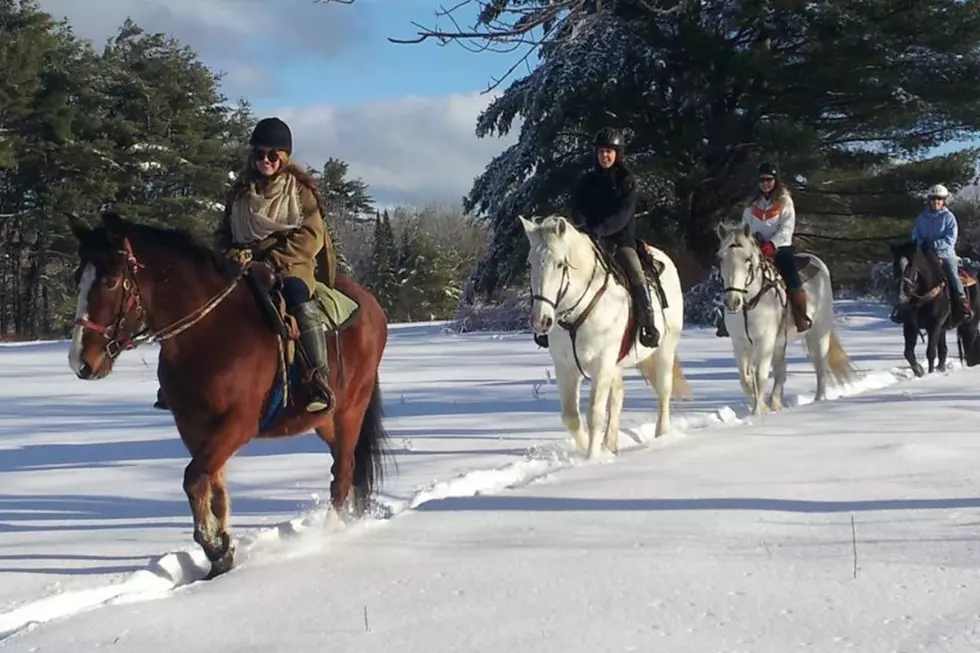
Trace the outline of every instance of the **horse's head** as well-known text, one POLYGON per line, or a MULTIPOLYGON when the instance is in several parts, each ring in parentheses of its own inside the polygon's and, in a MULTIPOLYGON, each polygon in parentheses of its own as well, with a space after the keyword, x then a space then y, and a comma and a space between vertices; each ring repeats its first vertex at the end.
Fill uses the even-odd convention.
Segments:
POLYGON ((942 283, 943 275, 937 260, 930 260, 929 256, 920 249, 914 241, 909 241, 898 245, 894 244, 889 245, 893 258, 893 274, 897 283, 897 299, 899 307, 907 307, 913 300, 918 299, 942 283))
POLYGON ((757 279, 761 279, 762 254, 757 242, 752 236, 748 226, 721 223, 718 228, 718 234, 721 241, 718 252, 720 272, 724 285, 724 303, 727 310, 732 313, 741 310, 752 283, 757 279))
POLYGON ((87 226, 76 215, 69 216, 71 230, 79 242, 78 254, 80 262, 74 274, 78 292, 76 315, 69 357, 70 367, 80 379, 101 379, 109 374, 118 355, 124 350, 131 347, 133 337, 145 329, 146 316, 139 292, 136 274, 140 264, 133 254, 127 233, 130 224, 115 213, 107 212, 102 215, 102 225, 94 229, 87 226))
POLYGON ((532 298, 531 325, 535 333, 547 334, 556 323, 560 306, 575 282, 576 263, 582 261, 584 251, 592 251, 592 242, 563 217, 554 215, 538 220, 529 220, 519 217, 530 244, 528 259, 530 265, 532 298))

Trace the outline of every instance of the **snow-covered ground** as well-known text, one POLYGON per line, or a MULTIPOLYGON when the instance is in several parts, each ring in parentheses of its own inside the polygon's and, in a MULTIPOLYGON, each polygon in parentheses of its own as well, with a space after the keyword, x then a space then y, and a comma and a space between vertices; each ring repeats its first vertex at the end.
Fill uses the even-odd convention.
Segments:
POLYGON ((616 460, 586 464, 573 454, 560 423, 548 355, 524 335, 448 335, 431 325, 394 326, 382 371, 389 427, 398 468, 383 489, 387 517, 343 527, 325 519, 316 497, 328 495, 330 457, 315 436, 248 444, 230 468, 234 535, 239 536, 239 567, 215 582, 192 583, 203 571, 203 559, 190 537, 190 519, 180 480, 187 458, 168 414, 153 411, 155 351, 126 354, 109 380, 77 382, 67 367, 65 342, 0 346, 0 648, 21 651, 214 651, 494 652, 503 651, 839 652, 980 651, 979 437, 976 369, 911 380, 901 355, 901 336, 882 308, 856 302, 839 302, 841 341, 866 376, 838 400, 809 404, 815 377, 798 344, 792 350, 787 411, 747 420, 728 341, 705 329, 685 332, 680 352, 695 399, 675 406, 675 433, 655 443, 635 443, 651 433, 656 403, 636 371, 629 372, 622 453, 616 460))

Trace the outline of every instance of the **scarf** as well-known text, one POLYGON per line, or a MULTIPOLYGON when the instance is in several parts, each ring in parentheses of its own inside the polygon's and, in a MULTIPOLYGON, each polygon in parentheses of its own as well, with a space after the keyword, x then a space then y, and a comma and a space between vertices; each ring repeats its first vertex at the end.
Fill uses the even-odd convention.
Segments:
POLYGON ((230 218, 230 226, 233 242, 240 245, 251 244, 262 240, 275 233, 298 228, 303 222, 303 212, 300 204, 298 183, 295 176, 285 171, 271 179, 264 191, 257 191, 254 184, 249 184, 246 192, 234 202, 230 218))

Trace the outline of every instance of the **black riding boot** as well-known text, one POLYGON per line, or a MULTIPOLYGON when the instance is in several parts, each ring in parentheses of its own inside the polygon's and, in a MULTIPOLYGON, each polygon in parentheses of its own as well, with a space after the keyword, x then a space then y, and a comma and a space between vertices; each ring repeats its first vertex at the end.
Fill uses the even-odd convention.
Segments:
POLYGON ((533 338, 535 343, 540 347, 548 349, 549 345, 549 338, 547 334, 534 334, 533 338))
POLYGON ((332 408, 334 399, 333 394, 328 387, 329 367, 326 337, 321 323, 317 318, 317 309, 312 301, 307 301, 295 307, 291 312, 297 320, 300 333, 300 343, 310 360, 315 377, 311 385, 309 401, 306 408, 307 412, 318 412, 332 408))
POLYGON ((162 393, 162 389, 158 388, 156 401, 153 405, 153 408, 161 410, 169 410, 162 393))
POLYGON ((729 333, 725 322, 725 318, 724 314, 720 314, 717 323, 716 337, 729 337, 729 333))
POLYGON ((642 345, 649 348, 659 347, 660 334, 655 325, 655 318, 650 291, 638 254, 632 247, 620 246, 616 252, 617 258, 627 276, 630 287, 630 293, 639 313, 637 321, 640 327, 640 335, 639 340, 642 345))
POLYGON ((655 313, 652 305, 652 301, 649 287, 645 283, 638 286, 633 289, 633 297, 638 309, 639 315, 640 333, 639 340, 642 345, 649 348, 655 348, 659 346, 660 340, 660 334, 655 324, 655 313))

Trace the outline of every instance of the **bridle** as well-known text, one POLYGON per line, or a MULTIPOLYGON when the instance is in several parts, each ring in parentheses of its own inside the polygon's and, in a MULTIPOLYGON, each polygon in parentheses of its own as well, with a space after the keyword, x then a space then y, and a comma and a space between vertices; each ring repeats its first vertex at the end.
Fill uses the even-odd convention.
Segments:
POLYGON ((583 377, 589 378, 582 367, 577 353, 576 340, 578 330, 592 313, 600 300, 607 290, 612 274, 611 270, 603 262, 599 252, 593 242, 592 246, 594 257, 593 270, 583 292, 571 306, 563 310, 559 307, 564 301, 570 288, 571 279, 569 271, 572 266, 567 256, 558 264, 562 271, 559 287, 554 300, 532 291, 531 297, 533 301, 539 301, 552 307, 556 315, 556 325, 568 331, 572 342, 572 349, 576 364, 583 377), (600 271, 604 272, 602 284, 594 294, 588 304, 578 314, 574 319, 569 320, 589 294, 591 288, 600 271))
MULTIPOLYGON (((754 344, 749 330, 748 317, 749 312, 757 307, 762 298, 771 290, 779 291, 781 287, 779 274, 774 265, 764 259, 760 253, 759 264, 754 260, 749 261, 746 276, 745 287, 726 286, 721 293, 736 292, 748 296, 750 288, 756 279, 757 275, 761 275, 761 286, 757 293, 750 298, 743 302, 741 310, 743 317, 746 334, 750 344, 754 344)), ((780 293, 779 298, 784 310, 786 309, 787 299, 785 295, 780 293)), ((728 249, 737 249, 741 247, 734 241, 728 249)))
POLYGON ((86 318, 77 318, 74 324, 100 335, 107 341, 102 350, 112 362, 124 351, 131 350, 142 344, 157 341, 163 341, 175 337, 196 324, 218 306, 237 286, 241 276, 224 288, 201 307, 161 329, 153 331, 147 324, 148 316, 140 289, 137 272, 146 266, 136 258, 128 238, 124 238, 122 244, 122 248, 115 252, 125 257, 126 264, 122 280, 122 292, 116 316, 111 325, 101 325, 86 318), (136 325, 131 333, 127 333, 127 316, 132 312, 136 312, 132 319, 136 325))

